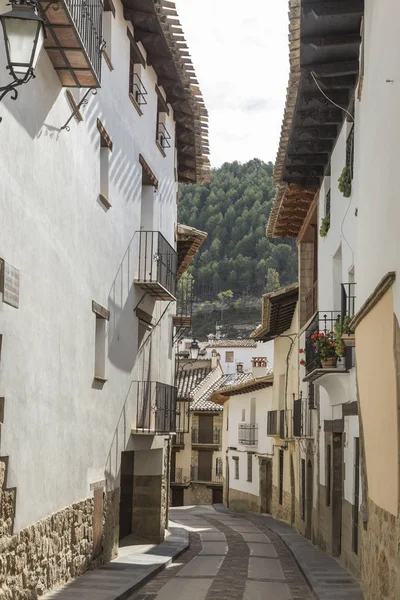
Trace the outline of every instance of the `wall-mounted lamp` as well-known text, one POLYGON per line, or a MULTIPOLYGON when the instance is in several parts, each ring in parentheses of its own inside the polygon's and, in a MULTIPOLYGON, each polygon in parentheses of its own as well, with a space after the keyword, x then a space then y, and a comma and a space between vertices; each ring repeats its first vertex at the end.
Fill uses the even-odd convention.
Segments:
POLYGON ((35 70, 45 39, 45 28, 43 19, 38 14, 38 0, 11 0, 12 9, 0 15, 0 19, 3 30, 7 62, 7 69, 13 79, 8 85, 0 88, 0 102, 6 94, 11 93, 13 101, 17 99, 18 93, 16 88, 26 83, 35 76, 35 70))

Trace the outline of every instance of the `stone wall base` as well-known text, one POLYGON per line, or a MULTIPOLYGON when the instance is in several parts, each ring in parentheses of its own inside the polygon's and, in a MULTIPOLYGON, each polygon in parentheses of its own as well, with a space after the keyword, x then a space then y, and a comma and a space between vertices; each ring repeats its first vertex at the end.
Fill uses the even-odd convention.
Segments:
POLYGON ((166 502, 165 491, 163 484, 163 475, 134 475, 134 488, 133 501, 132 524, 132 533, 138 537, 148 541, 151 543, 158 544, 164 541, 165 533, 165 506, 162 504, 166 502))
POLYGON ((229 508, 234 511, 241 512, 247 512, 260 513, 260 497, 249 493, 229 488, 229 508))
POLYGON ((279 503, 279 490, 277 486, 273 486, 272 491, 272 516, 277 519, 284 521, 291 524, 291 494, 283 490, 282 504, 279 503))
POLYGON ((196 483, 191 483, 189 487, 184 490, 184 505, 211 505, 213 498, 212 488, 206 486, 206 484, 196 483))
POLYGON ((93 529, 94 499, 90 498, 65 508, 22 530, 14 536, 4 537, 0 540, 0 597, 4 600, 24 600, 37 598, 56 586, 66 583, 82 574, 89 569, 97 567, 117 556, 118 545, 119 489, 104 494, 103 525, 103 532, 101 553, 93 559, 93 529))
POLYGON ((359 528, 362 557, 361 566, 361 579, 365 600, 400 600, 400 519, 376 505, 369 498, 368 503, 368 514, 369 518, 366 528, 360 521, 359 528))

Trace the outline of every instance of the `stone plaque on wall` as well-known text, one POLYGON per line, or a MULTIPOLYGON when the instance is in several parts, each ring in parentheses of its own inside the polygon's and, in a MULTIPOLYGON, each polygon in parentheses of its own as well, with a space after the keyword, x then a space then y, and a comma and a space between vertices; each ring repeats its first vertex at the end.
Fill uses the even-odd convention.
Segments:
POLYGON ((4 261, 3 262, 2 274, 2 278, 3 286, 2 284, 3 294, 3 302, 4 302, 16 308, 19 308, 19 291, 20 279, 19 270, 4 261))

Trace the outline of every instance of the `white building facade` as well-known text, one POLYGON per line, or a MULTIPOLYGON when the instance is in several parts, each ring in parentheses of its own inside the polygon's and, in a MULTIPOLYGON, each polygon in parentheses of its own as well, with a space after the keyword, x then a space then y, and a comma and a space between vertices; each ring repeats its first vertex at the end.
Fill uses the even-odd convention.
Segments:
MULTIPOLYGON (((190 86, 171 27, 160 2, 138 2, 127 11, 125 1, 100 2, 99 39, 107 38, 106 53, 87 59, 88 70, 79 69, 71 56, 61 65, 55 49, 63 45, 54 22, 73 11, 70 1, 60 2, 58 17, 50 5, 46 14, 47 40, 33 81, 22 87, 16 103, 7 96, 0 105, 2 134, 7 141, 0 165, 0 251, 3 285, 0 306, 0 337, 1 341, 0 392, 2 409, 0 519, 4 554, 24 537, 33 540, 14 572, 0 573, 6 599, 26 593, 21 573, 32 563, 44 565, 28 580, 29 592, 48 589, 117 554, 118 538, 133 533, 157 543, 163 539, 167 521, 167 473, 176 394, 172 340, 179 241, 176 237, 178 181, 201 182, 206 172, 203 141, 192 129, 207 117, 199 96, 190 86), (164 41, 165 60, 158 62, 149 31, 155 27, 164 41), (49 542, 49 555, 35 545, 38 530, 49 542), (169 87, 166 59, 170 60, 174 85, 169 87), (73 542, 68 523, 79 521, 73 542), (87 91, 88 105, 77 106, 87 91), (162 410, 161 397, 169 406, 162 410)), ((80 39, 77 21, 72 18, 71 34, 80 39)), ((5 83, 4 54, 1 55, 1 84, 5 83)), ((6 2, 0 2, 0 11, 6 11, 6 2)))

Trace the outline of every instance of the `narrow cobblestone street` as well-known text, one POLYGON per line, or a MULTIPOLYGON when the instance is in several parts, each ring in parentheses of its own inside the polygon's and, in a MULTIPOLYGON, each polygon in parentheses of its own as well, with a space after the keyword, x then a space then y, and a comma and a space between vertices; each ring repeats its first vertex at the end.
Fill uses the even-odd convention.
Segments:
POLYGON ((289 550, 279 537, 265 526, 241 515, 218 513, 211 507, 171 509, 171 519, 190 531, 191 546, 180 558, 134 594, 129 600, 300 600, 310 600, 315 598, 289 550))

